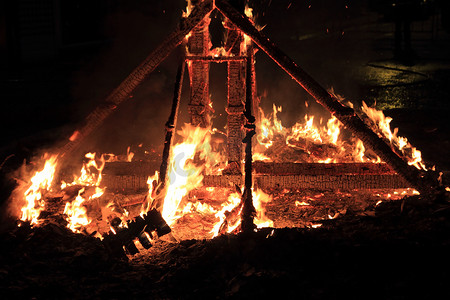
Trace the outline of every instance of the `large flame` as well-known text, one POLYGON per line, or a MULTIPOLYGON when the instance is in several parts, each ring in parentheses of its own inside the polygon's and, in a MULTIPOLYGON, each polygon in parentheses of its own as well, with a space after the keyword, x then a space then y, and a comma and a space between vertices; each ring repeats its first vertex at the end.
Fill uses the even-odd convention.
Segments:
POLYGON ((267 117, 261 109, 259 121, 257 125, 257 138, 258 144, 255 149, 254 160, 273 160, 271 153, 275 153, 277 156, 281 152, 290 148, 294 151, 299 151, 304 153, 308 156, 291 155, 296 162, 305 162, 304 158, 308 158, 306 162, 338 162, 361 161, 361 155, 364 156, 364 150, 361 146, 355 157, 351 157, 353 150, 357 145, 353 144, 348 141, 344 142, 341 138, 341 132, 342 124, 333 116, 328 120, 325 125, 319 125, 324 122, 316 122, 315 117, 306 115, 304 117, 304 122, 297 122, 290 128, 284 126, 278 117, 278 113, 282 112, 282 107, 274 104, 272 111, 267 117))
POLYGON ((163 217, 169 225, 181 216, 177 211, 183 198, 191 191, 202 186, 203 174, 204 169, 211 173, 218 166, 219 162, 223 161, 223 156, 218 153, 212 151, 211 144, 211 130, 207 128, 196 127, 189 124, 185 124, 179 133, 184 141, 172 147, 170 165, 169 163, 168 181, 166 185, 164 204, 162 212, 163 217))
POLYGON ((30 180, 30 184, 28 188, 24 194, 24 198, 26 201, 25 207, 24 205, 21 210, 22 214, 20 219, 23 221, 28 221, 32 224, 37 224, 39 215, 45 206, 45 202, 42 195, 43 191, 47 191, 50 190, 54 176, 57 164, 57 157, 58 156, 54 155, 47 159, 46 160, 43 168, 41 171, 37 171, 34 175, 30 180))
POLYGON ((376 125, 383 136, 388 139, 394 149, 400 150, 403 155, 407 160, 409 165, 414 165, 417 169, 427 171, 427 169, 423 161, 422 162, 421 152, 414 147, 408 142, 407 138, 398 136, 398 128, 396 128, 392 131, 390 127, 390 123, 393 119, 385 116, 383 112, 371 107, 368 107, 364 101, 363 103, 362 110, 376 125))

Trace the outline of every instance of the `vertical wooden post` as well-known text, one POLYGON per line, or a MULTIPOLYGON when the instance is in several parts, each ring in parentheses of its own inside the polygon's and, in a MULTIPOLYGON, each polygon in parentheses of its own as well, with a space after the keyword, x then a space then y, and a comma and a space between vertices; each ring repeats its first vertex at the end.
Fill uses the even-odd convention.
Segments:
MULTIPOLYGON (((191 94, 188 109, 190 116, 190 121, 193 126, 199 126, 205 128, 210 127, 210 106, 209 83, 209 73, 210 65, 209 61, 197 61, 188 61, 188 65, 190 80, 190 88, 191 94)), ((207 56, 210 44, 209 29, 210 20, 208 16, 201 21, 192 31, 187 44, 187 55, 207 56)), ((202 5, 203 0, 192 0, 191 2, 194 7, 202 5)))
MULTIPOLYGON (((245 97, 245 61, 227 61, 227 105, 226 109, 227 115, 227 157, 228 167, 222 172, 226 174, 241 174, 242 170, 242 145, 244 118, 243 116, 245 97)), ((245 55, 245 53, 241 53, 241 45, 243 41, 243 37, 241 32, 234 24, 227 20, 225 20, 224 26, 227 30, 227 38, 225 46, 225 50, 232 56, 236 56, 245 55)))
POLYGON ((243 141, 245 144, 245 162, 244 166, 245 178, 245 186, 242 200, 243 202, 243 207, 241 217, 241 228, 243 232, 252 232, 256 227, 253 221, 256 212, 253 204, 252 189, 253 182, 252 173, 252 138, 256 133, 255 128, 255 118, 253 115, 253 103, 256 91, 256 84, 254 60, 254 53, 253 48, 251 45, 247 47, 246 86, 246 98, 244 115, 246 122, 244 126, 246 131, 246 135, 243 141))

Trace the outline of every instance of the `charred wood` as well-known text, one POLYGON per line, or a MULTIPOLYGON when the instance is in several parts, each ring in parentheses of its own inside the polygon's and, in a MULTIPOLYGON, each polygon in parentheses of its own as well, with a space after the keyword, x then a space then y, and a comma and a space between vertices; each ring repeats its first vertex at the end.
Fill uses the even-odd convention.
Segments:
POLYGON ((395 175, 396 173, 385 163, 331 163, 327 164, 323 163, 290 163, 292 162, 281 163, 265 162, 257 161, 253 163, 253 168, 256 174, 301 175, 342 175, 346 174, 351 175, 395 175))
POLYGON ((120 226, 122 221, 117 218, 112 221, 111 225, 114 229, 115 233, 111 232, 103 236, 103 243, 110 253, 114 256, 123 256, 123 251, 124 247, 131 254, 135 254, 139 252, 134 243, 134 240, 138 239, 144 242, 143 247, 149 247, 149 243, 152 244, 147 240, 143 239, 142 235, 146 233, 152 234, 154 231, 160 237, 172 231, 157 210, 153 209, 145 215, 136 217, 133 221, 128 221, 125 226, 120 226))
POLYGON ((254 55, 252 46, 248 46, 247 50, 248 56, 246 68, 246 98, 244 115, 246 120, 245 128, 246 132, 246 135, 243 141, 245 145, 245 157, 244 172, 245 176, 244 181, 244 191, 242 199, 243 207, 241 217, 241 228, 243 232, 252 232, 256 227, 253 220, 256 214, 255 208, 253 204, 252 193, 253 180, 252 175, 252 138, 256 133, 255 118, 253 115, 253 103, 255 95, 255 91, 256 81, 254 65, 254 55))
MULTIPOLYGON (((161 193, 164 189, 166 182, 168 170, 170 155, 170 151, 172 146, 173 140, 173 135, 176 127, 178 111, 179 106, 180 102, 185 68, 185 62, 183 61, 178 68, 171 111, 169 118, 165 125, 166 129, 165 136, 164 148, 162 156, 162 160, 160 168, 160 183, 157 190, 157 194, 161 193)), ((152 206, 159 210, 162 209, 163 205, 164 197, 157 197, 157 202, 152 206)))

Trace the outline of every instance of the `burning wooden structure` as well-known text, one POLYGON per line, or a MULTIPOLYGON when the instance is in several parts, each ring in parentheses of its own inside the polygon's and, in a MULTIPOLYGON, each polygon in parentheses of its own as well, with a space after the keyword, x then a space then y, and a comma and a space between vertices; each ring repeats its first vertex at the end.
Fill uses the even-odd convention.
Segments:
MULTIPOLYGON (((254 230, 253 219, 256 213, 252 198, 254 188, 266 189, 277 188, 287 189, 340 190, 387 188, 391 189, 412 187, 422 193, 434 192, 442 187, 436 172, 421 170, 409 164, 402 153, 377 132, 363 114, 359 114, 352 108, 343 104, 337 97, 323 88, 256 28, 252 21, 245 13, 245 1, 234 1, 232 6, 227 0, 191 0, 179 27, 157 48, 112 92, 105 102, 88 116, 84 125, 74 133, 58 153, 58 167, 63 169, 64 163, 81 145, 85 137, 91 134, 133 91, 180 43, 186 48, 186 54, 178 70, 171 112, 166 127, 166 134, 159 179, 148 179, 155 167, 144 162, 110 162, 103 168, 97 168, 103 175, 103 182, 110 190, 125 191, 146 190, 150 181, 150 190, 146 199, 148 203, 147 212, 153 208, 162 212, 162 216, 166 218, 164 202, 167 194, 174 193, 168 184, 174 132, 177 125, 177 117, 186 64, 190 81, 190 97, 188 105, 191 126, 195 128, 210 128, 211 100, 209 96, 209 71, 211 63, 227 63, 228 86, 226 111, 227 115, 226 167, 217 174, 202 174, 202 186, 226 188, 243 187, 239 192, 240 204, 236 205, 241 213, 241 227, 245 232, 254 230), (316 100, 381 159, 385 163, 337 163, 253 162, 252 153, 252 138, 255 134, 256 120, 254 113, 257 109, 255 63, 255 53, 259 48, 269 56, 316 100), (218 12, 225 18, 224 27, 227 37, 223 48, 211 49, 209 26, 211 12, 218 12)), ((190 159, 194 160, 194 152, 190 159)), ((184 173, 186 178, 191 175, 184 173)))
MULTIPOLYGON (((364 164, 345 165, 336 164, 331 167, 324 167, 319 164, 269 164, 262 162, 254 165, 255 175, 255 186, 264 188, 281 186, 287 188, 342 189, 388 188, 413 187, 421 192, 428 192, 437 188, 437 181, 429 175, 407 164, 405 160, 361 119, 352 108, 344 105, 334 96, 323 88, 256 28, 253 23, 244 13, 245 1, 238 1, 233 5, 224 0, 189 1, 188 10, 178 29, 172 34, 138 67, 123 82, 106 100, 106 104, 98 108, 88 117, 85 125, 73 134, 70 140, 60 151, 60 158, 68 157, 81 143, 84 137, 90 134, 145 78, 152 71, 163 61, 172 50, 185 41, 186 52, 185 61, 188 67, 191 89, 188 109, 192 126, 206 127, 210 125, 209 71, 211 63, 226 63, 228 72, 227 123, 227 166, 221 175, 206 175, 203 182, 204 186, 224 187, 245 182, 245 189, 252 189, 251 139, 254 134, 255 120, 252 107, 255 103, 256 87, 254 61, 254 47, 263 51, 271 58, 347 128, 387 164, 376 166, 364 164), (227 37, 224 47, 218 53, 210 50, 209 15, 213 11, 219 11, 225 18, 224 25, 227 37), (245 160, 242 142, 246 143, 245 160), (245 161, 245 176, 241 165, 245 161)), ((105 182, 108 186, 121 190, 136 190, 146 187, 146 178, 151 173, 143 171, 145 167, 135 168, 134 164, 118 165, 105 168, 105 182)), ((166 125, 166 138, 161 171, 162 188, 165 186, 170 148, 179 105, 184 68, 184 61, 178 73, 171 115, 166 125)))

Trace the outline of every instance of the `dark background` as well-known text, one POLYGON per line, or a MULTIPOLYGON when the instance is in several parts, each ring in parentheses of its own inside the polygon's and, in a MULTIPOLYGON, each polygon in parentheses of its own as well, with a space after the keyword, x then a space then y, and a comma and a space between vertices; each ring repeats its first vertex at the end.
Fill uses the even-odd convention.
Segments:
MULTIPOLYGON (((24 159, 51 149, 56 143, 67 139, 80 122, 176 27, 186 3, 182 0, 126 0, 2 0, 0 5, 0 161, 14 154, 3 166, 16 165, 24 159)), ((264 33, 327 89, 333 88, 335 92, 356 103, 363 101, 375 103, 395 118, 393 124, 420 146, 430 144, 431 135, 446 131, 446 122, 437 122, 447 117, 449 95, 447 91, 449 63, 448 4, 443 1, 427 1, 432 4, 422 16, 415 16, 411 26, 414 61, 406 63, 393 60, 394 23, 388 1, 349 0, 281 1, 264 0, 253 2, 258 25, 264 26, 264 33), (423 123, 423 132, 417 130, 418 123, 423 123), (417 116, 431 116, 418 121, 417 116)), ((172 55, 136 90, 133 98, 118 109, 83 147, 82 152, 93 151, 124 153, 127 147, 144 143, 145 147, 156 149, 162 145, 165 121, 169 113, 176 68, 176 56, 172 55)), ((263 108, 268 112, 273 102, 284 107, 280 116, 284 124, 291 125, 306 113, 327 117, 328 113, 320 107, 292 80, 260 51, 257 56, 257 70, 258 90, 263 108), (310 103, 309 108, 304 107, 305 100, 310 103)), ((211 94, 216 112, 215 124, 221 130, 224 124, 224 107, 226 100, 226 71, 224 65, 213 65, 211 75, 211 94)), ((187 75, 180 124, 188 120, 185 107, 188 97, 187 75)), ((436 162, 431 152, 424 155, 436 162)))

